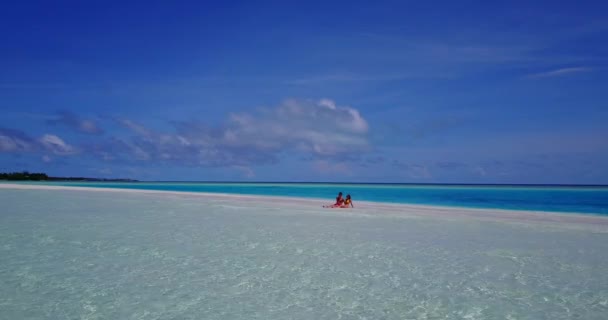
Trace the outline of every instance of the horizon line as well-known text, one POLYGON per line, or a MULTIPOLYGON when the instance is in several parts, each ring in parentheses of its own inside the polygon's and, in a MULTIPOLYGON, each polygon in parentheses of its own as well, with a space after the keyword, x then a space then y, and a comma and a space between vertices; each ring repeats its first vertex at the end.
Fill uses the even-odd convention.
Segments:
POLYGON ((337 184, 335 185, 344 184, 378 185, 443 185, 466 186, 572 186, 595 187, 608 187, 608 184, 563 184, 557 183, 553 184, 533 183, 445 183, 437 182, 433 183, 423 182, 338 182, 316 181, 242 181, 228 180, 226 181, 210 180, 139 180, 137 182, 141 182, 174 183, 178 182, 185 183, 228 183, 251 184, 337 184))

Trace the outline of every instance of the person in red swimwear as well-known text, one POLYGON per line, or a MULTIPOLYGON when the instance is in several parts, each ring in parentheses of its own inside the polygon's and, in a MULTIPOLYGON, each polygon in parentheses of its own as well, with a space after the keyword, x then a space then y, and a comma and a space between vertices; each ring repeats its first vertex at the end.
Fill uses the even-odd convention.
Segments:
POLYGON ((338 196, 336 198, 336 202, 334 204, 326 206, 322 206, 328 208, 332 208, 341 207, 344 203, 344 199, 342 197, 342 192, 339 192, 338 196))

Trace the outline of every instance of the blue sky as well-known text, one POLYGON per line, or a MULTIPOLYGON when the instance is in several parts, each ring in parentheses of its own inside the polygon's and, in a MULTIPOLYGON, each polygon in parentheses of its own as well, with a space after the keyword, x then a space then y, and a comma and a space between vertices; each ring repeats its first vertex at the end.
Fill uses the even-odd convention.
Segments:
POLYGON ((23 1, 2 4, 0 19, 0 171, 41 171, 58 176, 116 177, 150 180, 330 181, 387 182, 608 184, 608 2, 571 3, 515 1, 500 4, 484 2, 305 2, 161 2, 23 1))

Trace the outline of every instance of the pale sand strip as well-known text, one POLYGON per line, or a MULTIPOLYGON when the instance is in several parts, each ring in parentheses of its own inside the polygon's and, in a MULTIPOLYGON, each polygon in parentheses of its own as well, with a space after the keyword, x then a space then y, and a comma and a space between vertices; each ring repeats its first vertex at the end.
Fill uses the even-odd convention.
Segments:
POLYGON ((608 216, 604 216, 588 214, 533 211, 505 210, 501 209, 486 209, 451 207, 370 202, 366 201, 354 201, 355 208, 343 209, 339 208, 333 209, 325 209, 320 206, 330 204, 333 199, 324 200, 320 199, 274 196, 250 195, 192 192, 186 192, 151 190, 107 188, 60 186, 0 183, 0 189, 29 190, 58 190, 69 191, 114 192, 137 194, 183 196, 196 197, 208 200, 226 200, 234 203, 267 205, 275 207, 279 205, 286 209, 296 207, 323 210, 353 210, 366 214, 371 214, 379 212, 390 215, 402 215, 449 218, 475 218, 483 220, 490 220, 520 222, 540 222, 593 225, 608 232, 608 216))

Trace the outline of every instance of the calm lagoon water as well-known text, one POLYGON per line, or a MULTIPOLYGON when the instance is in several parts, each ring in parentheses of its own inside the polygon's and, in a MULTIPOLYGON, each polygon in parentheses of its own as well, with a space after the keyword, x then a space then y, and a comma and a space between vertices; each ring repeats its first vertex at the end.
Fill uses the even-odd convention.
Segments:
POLYGON ((167 182, 123 183, 98 183, 94 182, 80 183, 52 183, 52 185, 83 186, 109 188, 120 188, 153 190, 223 193, 280 196, 290 196, 310 198, 322 198, 331 201, 338 192, 350 193, 356 201, 361 200, 378 202, 401 203, 480 208, 586 213, 608 215, 608 187, 564 186, 509 186, 431 185, 346 184, 294 183, 175 183, 167 182))
POLYGON ((159 195, 109 192, 2 189, 0 193, 0 319, 606 319, 608 308, 608 228, 529 222, 510 223, 462 217, 450 219, 436 217, 387 215, 373 209, 332 210, 267 202, 246 203, 173 194, 159 195))

